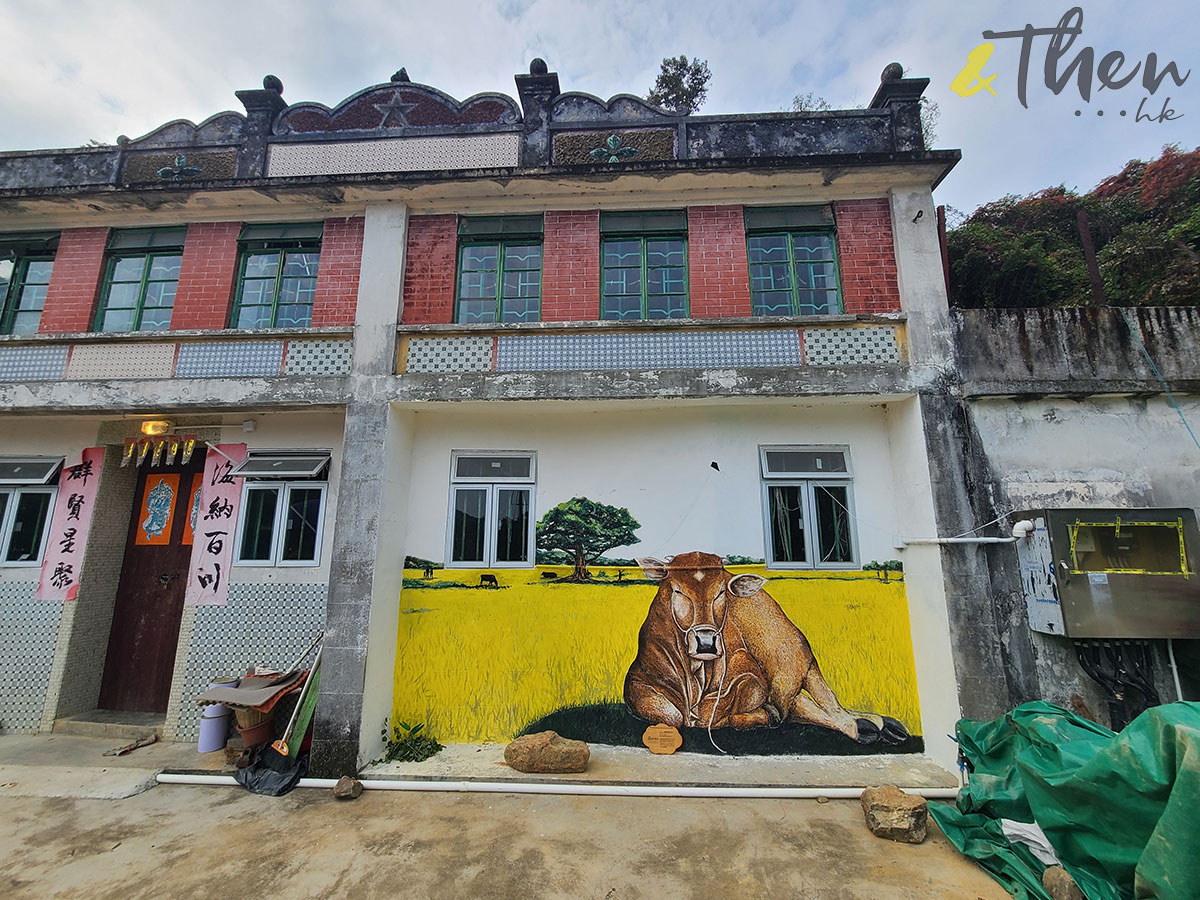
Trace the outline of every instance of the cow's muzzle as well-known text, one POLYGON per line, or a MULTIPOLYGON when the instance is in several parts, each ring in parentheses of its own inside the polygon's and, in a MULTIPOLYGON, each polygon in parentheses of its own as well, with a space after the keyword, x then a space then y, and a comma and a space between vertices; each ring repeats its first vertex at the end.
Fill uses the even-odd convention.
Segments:
POLYGON ((688 653, 691 658, 699 660, 714 660, 720 658, 724 652, 723 640, 720 631, 710 626, 695 626, 687 632, 688 653))

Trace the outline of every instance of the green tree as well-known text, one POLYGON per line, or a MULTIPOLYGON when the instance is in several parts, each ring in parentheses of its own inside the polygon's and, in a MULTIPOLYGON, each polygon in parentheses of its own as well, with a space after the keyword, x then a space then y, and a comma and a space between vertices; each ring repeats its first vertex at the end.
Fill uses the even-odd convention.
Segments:
POLYGON ((698 58, 691 60, 685 55, 663 58, 660 71, 646 98, 652 103, 683 115, 690 115, 702 106, 707 96, 707 87, 711 74, 706 61, 698 58))
POLYGON ((805 94, 797 94, 792 100, 791 110, 797 112, 804 112, 811 111, 815 112, 833 110, 832 105, 824 98, 816 95, 811 91, 805 94))
POLYGON ((574 558, 574 572, 563 581, 587 582, 591 579, 586 567, 611 548, 634 545, 638 540, 635 532, 640 526, 627 509, 610 506, 581 497, 575 497, 554 507, 546 513, 536 526, 537 544, 539 550, 558 550, 568 554, 574 558))

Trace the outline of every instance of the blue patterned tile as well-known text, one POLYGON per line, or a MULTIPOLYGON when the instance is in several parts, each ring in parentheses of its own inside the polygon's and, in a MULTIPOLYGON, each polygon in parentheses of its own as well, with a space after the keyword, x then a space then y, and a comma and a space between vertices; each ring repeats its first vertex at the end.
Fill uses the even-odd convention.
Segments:
POLYGON ((0 730, 4 733, 36 733, 41 720, 54 654, 59 622, 63 609, 62 602, 35 601, 33 597, 37 582, 0 582, 0 730))
POLYGON ((901 362, 900 350, 897 342, 894 328, 890 326, 871 327, 845 327, 809 328, 804 330, 805 355, 806 363, 811 366, 895 364, 901 362))
POLYGON ((491 369, 492 337, 463 336, 439 338, 414 338, 409 341, 405 371, 409 373, 438 373, 487 371, 491 369))
POLYGON ((289 342, 286 362, 284 375, 347 375, 350 369, 353 345, 351 340, 334 339, 336 340, 306 340, 289 342))
POLYGON ((548 371, 800 366, 801 354, 798 333, 790 330, 734 331, 567 335, 500 336, 498 349, 497 371, 548 371))
POLYGON ((175 377, 273 376, 280 374, 283 358, 283 341, 255 341, 243 342, 184 343, 180 346, 175 377))
POLYGON ((69 348, 65 345, 45 347, 8 347, 0 348, 0 381, 56 380, 62 378, 68 355, 69 348))

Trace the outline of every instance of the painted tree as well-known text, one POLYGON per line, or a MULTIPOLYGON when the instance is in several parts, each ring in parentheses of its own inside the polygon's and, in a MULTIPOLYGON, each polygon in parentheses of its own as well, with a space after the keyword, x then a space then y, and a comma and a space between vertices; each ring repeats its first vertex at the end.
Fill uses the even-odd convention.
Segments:
POLYGON ((537 543, 539 550, 558 550, 574 557, 574 572, 564 581, 585 582, 592 580, 586 567, 612 548, 631 545, 637 542, 636 531, 640 526, 627 509, 611 506, 581 497, 575 497, 554 507, 546 513, 536 526, 537 543))
POLYGON ((690 115, 700 108, 707 97, 707 87, 711 74, 706 61, 698 58, 691 60, 685 55, 663 58, 659 75, 646 97, 650 102, 683 115, 690 115))

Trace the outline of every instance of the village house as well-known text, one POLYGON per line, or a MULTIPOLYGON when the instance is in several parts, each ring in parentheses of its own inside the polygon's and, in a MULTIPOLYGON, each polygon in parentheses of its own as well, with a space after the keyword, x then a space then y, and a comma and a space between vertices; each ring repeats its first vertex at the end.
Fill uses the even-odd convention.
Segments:
MULTIPOLYGON (((313 747, 314 771, 340 775, 379 755, 384 720, 420 722, 443 743, 503 742, 558 715, 588 740, 641 731, 655 717, 709 737, 745 714, 745 752, 916 753, 952 771, 954 721, 1041 694, 1083 692, 1081 673, 1055 679, 1070 644, 1029 631, 1013 547, 936 543, 937 536, 1010 536, 1014 506, 1196 506, 1195 491, 1093 491, 1019 490, 1011 434, 1038 441, 1048 471, 1060 449, 1027 414, 1014 426, 1010 397, 1080 393, 1074 369, 1009 371, 1000 323, 949 311, 933 190, 959 160, 959 151, 925 148, 918 107, 926 82, 889 65, 867 109, 681 117, 634 98, 560 91, 559 77, 536 58, 515 89, 457 100, 400 72, 332 106, 285 100, 277 77, 236 95, 244 107, 104 147, 0 153, 0 416, 0 728, 31 732, 96 720, 154 725, 169 740, 196 740, 199 694, 214 677, 291 661, 323 627, 326 635, 313 747), (662 595, 701 691, 655 682, 643 708, 627 676, 662 595), (784 690, 795 645, 798 627, 827 684, 784 690), (747 610, 775 602, 783 615, 768 627, 746 625, 747 610), (726 617, 739 618, 751 669, 742 672, 726 617)), ((1145 393, 1151 376, 1099 372, 1089 392, 1145 393)), ((1195 328, 1174 315, 1141 335, 1148 346, 1169 327, 1193 347, 1195 328)), ((1167 431, 1158 399, 1150 400, 1154 429, 1167 431)))

